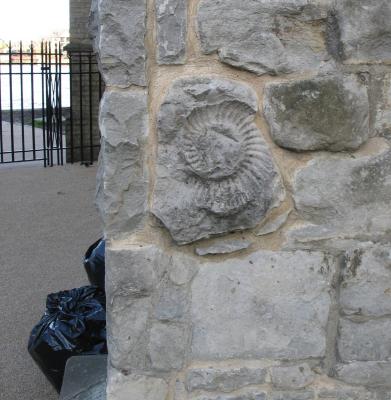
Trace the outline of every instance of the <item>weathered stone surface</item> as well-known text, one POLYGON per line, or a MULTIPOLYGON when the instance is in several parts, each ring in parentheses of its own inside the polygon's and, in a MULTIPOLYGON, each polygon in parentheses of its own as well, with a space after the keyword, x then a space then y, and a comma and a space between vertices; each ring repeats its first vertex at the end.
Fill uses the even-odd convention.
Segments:
POLYGON ((187 0, 156 0, 157 39, 157 60, 159 64, 181 64, 185 62, 186 44, 187 22, 187 0))
POLYGON ((186 382, 187 391, 203 390, 210 391, 231 392, 249 385, 256 385, 265 383, 267 372, 266 368, 249 368, 245 367, 241 368, 227 368, 223 369, 209 367, 211 368, 196 368, 188 371, 186 382))
POLYGON ((391 315, 391 250, 389 246, 373 246, 358 249, 348 252, 345 257, 346 262, 343 271, 340 292, 340 302, 343 312, 348 315, 380 316, 387 315, 391 315))
POLYGON ((285 390, 288 389, 300 389, 304 388, 309 385, 313 382, 315 378, 314 374, 308 365, 306 363, 294 366, 280 367, 272 367, 270 370, 271 375, 272 383, 276 388, 285 390))
POLYGON ((387 0, 342 0, 336 2, 335 7, 341 46, 341 52, 343 59, 347 62, 360 63, 391 61, 391 3, 387 0))
POLYGON ((117 0, 98 1, 99 28, 98 33, 92 35, 99 38, 98 48, 98 52, 100 63, 100 69, 103 75, 106 85, 112 86, 125 87, 132 85, 146 86, 146 78, 145 74, 146 62, 146 51, 144 43, 146 31, 146 0, 131 0, 127 1, 117 0))
POLYGON ((165 225, 176 242, 183 244, 214 235, 253 227, 260 222, 266 213, 282 196, 281 183, 266 143, 253 121, 258 107, 256 94, 249 86, 229 80, 205 77, 176 80, 160 109, 158 120, 159 143, 158 149, 157 179, 154 193, 153 212, 165 225))
POLYGON ((361 385, 371 387, 384 387, 391 388, 391 383, 390 379, 391 373, 391 362, 379 362, 369 361, 367 362, 352 362, 348 364, 339 364, 336 369, 336 373, 338 378, 350 384, 361 385))
POLYGON ((269 234, 275 232, 283 226, 287 220, 291 212, 291 210, 289 210, 276 218, 270 221, 265 224, 257 231, 256 235, 261 236, 269 234))
POLYGON ((168 281, 164 281, 158 289, 158 297, 157 302, 155 306, 155 318, 162 321, 176 321, 181 320, 186 317, 186 313, 188 310, 188 291, 187 287, 175 285, 168 281))
POLYGON ((133 374, 129 375, 124 375, 118 371, 110 370, 109 375, 107 395, 107 400, 128 400, 132 399, 153 400, 165 400, 168 392, 168 386, 164 379, 133 374))
POLYGON ((270 400, 314 400, 315 398, 314 392, 310 391, 307 391, 303 392, 272 392, 269 397, 270 400))
POLYGON ((186 326, 178 324, 177 325, 161 323, 154 323, 151 329, 149 348, 149 357, 151 361, 152 368, 162 371, 169 371, 175 369, 181 369, 184 363, 186 350, 188 342, 188 330, 186 326))
POLYGON ((148 321, 153 312, 151 296, 167 267, 166 258, 156 246, 143 246, 135 245, 123 250, 118 250, 107 247, 106 252, 106 270, 107 280, 106 285, 107 305, 107 337, 111 364, 121 370, 129 370, 135 368, 143 369, 146 365, 147 349, 149 337, 147 333, 148 321))
POLYGON ((171 281, 172 282, 177 285, 185 285, 190 282, 198 270, 197 263, 195 262, 193 257, 189 257, 182 254, 176 254, 176 256, 172 259, 172 263, 169 269, 168 275, 171 281))
POLYGON ((359 389, 340 387, 335 388, 320 389, 318 392, 318 398, 324 400, 373 400, 378 399, 375 393, 371 393, 364 389, 359 389))
POLYGON ((213 245, 205 247, 197 247, 195 250, 196 254, 200 256, 210 255, 225 254, 231 253, 246 249, 251 245, 251 242, 243 240, 226 240, 217 243, 213 245))
POLYGON ((330 281, 335 266, 320 253, 294 252, 280 252, 258 251, 244 258, 212 263, 203 263, 192 283, 192 351, 194 359, 208 360, 236 358, 256 358, 261 357, 279 359, 301 359, 311 357, 321 357, 325 354, 326 328, 330 305, 330 281))
POLYGON ((325 1, 310 2, 302 0, 293 1, 285 0, 260 0, 256 1, 248 0, 241 1, 239 5, 237 0, 226 0, 220 3, 213 0, 202 0, 199 6, 198 19, 198 28, 203 52, 209 54, 217 51, 221 61, 230 65, 250 71, 259 75, 266 74, 272 75, 313 69, 318 68, 322 61, 328 58, 326 49, 325 36, 327 12, 328 7, 325 1))
POLYGON ((369 95, 371 110, 371 122, 372 120, 371 129, 374 134, 388 137, 391 136, 391 73, 383 74, 372 74, 371 76, 369 90, 369 95))
POLYGON ((391 209, 389 205, 391 201, 391 151, 387 149, 373 156, 363 156, 356 158, 345 156, 336 156, 320 157, 310 162, 296 174, 293 185, 294 200, 299 216, 313 225, 297 229, 289 234, 290 248, 300 242, 313 240, 320 241, 322 236, 328 239, 338 237, 338 240, 345 239, 376 240, 388 236, 391 223, 391 209))
POLYGON ((148 182, 147 169, 144 165, 144 144, 147 138, 148 131, 147 118, 147 97, 145 93, 106 91, 101 101, 100 122, 100 128, 102 137, 101 142, 100 165, 97 178, 98 184, 96 202, 101 214, 104 223, 105 233, 108 238, 130 232, 140 227, 147 210, 147 198, 148 182))
POLYGON ((333 151, 352 150, 356 149, 369 138, 369 108, 367 88, 359 82, 356 76, 343 77, 339 76, 328 76, 323 77, 291 82, 269 84, 266 88, 264 109, 265 115, 270 126, 272 138, 279 146, 297 151, 316 150, 329 150, 333 151))
POLYGON ((232 394, 210 395, 203 395, 197 396, 192 398, 192 400, 266 400, 268 395, 264 392, 259 390, 254 390, 252 391, 239 394, 232 394))
POLYGON ((338 342, 338 349, 340 356, 343 361, 381 361, 386 360, 391 357, 391 319, 371 320, 364 322, 356 323, 346 319, 341 319, 339 327, 340 335, 338 342))

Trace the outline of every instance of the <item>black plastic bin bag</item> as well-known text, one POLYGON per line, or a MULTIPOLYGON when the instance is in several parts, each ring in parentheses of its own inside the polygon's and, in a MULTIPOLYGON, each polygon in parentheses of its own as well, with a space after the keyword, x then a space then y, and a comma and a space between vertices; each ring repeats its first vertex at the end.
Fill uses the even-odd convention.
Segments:
POLYGON ((88 355, 107 354, 106 333, 105 294, 103 290, 94 286, 86 286, 80 288, 49 294, 46 303, 46 311, 39 323, 32 330, 28 344, 28 350, 33 359, 56 389, 60 392, 66 363, 70 357, 80 355, 88 355))
POLYGON ((103 289, 105 288, 105 239, 101 239, 96 242, 90 246, 85 255, 84 262, 84 266, 90 283, 103 289))

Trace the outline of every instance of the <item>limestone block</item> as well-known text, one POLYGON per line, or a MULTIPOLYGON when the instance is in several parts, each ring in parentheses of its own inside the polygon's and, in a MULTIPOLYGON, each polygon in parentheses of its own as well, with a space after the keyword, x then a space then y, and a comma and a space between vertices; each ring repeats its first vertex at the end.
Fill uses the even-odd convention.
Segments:
POLYGON ((198 29, 202 49, 205 54, 210 54, 217 51, 221 61, 230 65, 250 71, 258 75, 269 74, 273 75, 298 71, 318 69, 322 61, 328 58, 325 39, 327 12, 327 2, 318 0, 310 3, 305 0, 246 0, 242 1, 232 0, 219 1, 211 0, 201 0, 198 11, 198 29))
POLYGON ((256 93, 246 85, 224 79, 208 77, 197 77, 177 80, 170 89, 160 109, 158 119, 158 148, 157 175, 153 203, 153 213, 161 220, 177 243, 183 244, 214 235, 253 227, 262 220, 268 210, 282 198, 281 182, 266 143, 254 122, 255 114, 258 108, 256 93))
POLYGON ((227 254, 239 251, 244 250, 250 247, 251 242, 243 240, 223 240, 225 241, 218 242, 214 244, 209 246, 197 247, 195 250, 196 254, 200 256, 213 255, 223 254, 227 254))
POLYGON ((391 223, 391 209, 389 205, 391 201, 391 154, 390 150, 386 149, 374 155, 354 158, 347 156, 328 156, 316 158, 310 162, 295 175, 293 186, 293 193, 296 208, 300 217, 310 223, 309 227, 298 228, 290 233, 288 241, 296 245, 298 240, 302 242, 313 240, 318 241, 324 238, 328 239, 336 237, 348 239, 354 238, 373 241, 377 238, 386 237, 391 223))
POLYGON ((359 315, 380 317, 386 315, 391 315, 391 249, 387 246, 373 246, 366 249, 357 249, 346 254, 346 264, 343 270, 340 292, 340 302, 343 312, 348 315, 359 315))
POLYGON ((107 280, 106 284, 107 308, 107 334, 111 365, 121 370, 130 370, 135 368, 144 369, 147 364, 147 348, 149 339, 148 328, 148 323, 153 313, 153 308, 151 296, 166 270, 169 259, 155 246, 144 246, 134 245, 127 249, 113 249, 107 246, 106 253, 106 274, 107 280))
POLYGON ((272 367, 270 371, 273 385, 277 388, 285 390, 294 389, 300 389, 304 388, 309 385, 316 379, 314 374, 308 365, 304 363, 299 365, 291 366, 286 366, 272 367))
POLYGON ((271 220, 266 223, 258 230, 256 234, 257 236, 261 236, 276 232, 279 229, 286 223, 291 212, 291 210, 290 210, 271 220))
POLYGON ((342 361, 385 361, 391 357, 391 319, 371 320, 364 322, 356 323, 342 317, 339 324, 340 335, 338 341, 338 350, 342 361))
POLYGON ((148 180, 147 169, 144 164, 144 144, 148 134, 147 111, 147 97, 145 92, 123 92, 106 91, 101 102, 100 120, 101 140, 102 147, 100 157, 100 163, 97 180, 98 184, 96 202, 104 223, 105 233, 108 238, 130 232, 140 227, 147 210, 147 200, 148 180))
POLYGON ((339 151, 356 149, 369 139, 369 111, 368 96, 366 87, 360 83, 356 77, 327 76, 291 82, 269 84, 266 89, 264 111, 271 130, 272 138, 279 146, 296 151, 321 150, 339 151))
POLYGON ((391 3, 387 0, 340 0, 335 2, 336 17, 338 22, 338 28, 343 58, 348 62, 354 63, 383 62, 391 60, 391 3))
POLYGON ((172 283, 168 281, 164 281, 158 289, 158 295, 156 304, 154 310, 154 314, 156 319, 163 321, 178 321, 184 319, 188 310, 188 290, 186 286, 179 286, 172 283))
POLYGON ((221 360, 233 358, 243 358, 302 359, 312 357, 323 357, 325 353, 326 337, 326 328, 330 305, 330 284, 334 268, 333 262, 325 258, 322 253, 257 251, 250 256, 218 262, 207 262, 202 264, 192 283, 192 357, 197 360, 221 360))
POLYGON ((187 390, 190 392, 198 390, 226 392, 231 392, 250 385, 257 385, 265 383, 267 372, 266 368, 249 368, 245 367, 239 368, 211 368, 194 368, 188 371, 186 382, 187 390))
POLYGON ((146 86, 146 77, 145 72, 147 55, 144 43, 146 31, 146 0, 131 0, 127 1, 119 0, 107 0, 98 2, 99 24, 92 24, 99 27, 98 32, 92 35, 99 38, 98 50, 100 65, 100 69, 106 85, 110 86, 127 87, 131 85, 146 86))
POLYGON ((391 74, 371 74, 369 95, 371 108, 371 121, 372 119, 371 129, 373 134, 385 136, 391 136, 391 74))
POLYGON ((149 357, 151 361, 152 368, 161 371, 169 371, 175 369, 180 370, 184 364, 188 341, 188 330, 186 326, 179 324, 169 324, 158 322, 152 325, 150 337, 149 350, 149 357))
POLYGON ((313 400, 315 399, 315 395, 313 391, 306 391, 302 392, 272 392, 269 397, 269 400, 313 400))
POLYGON ((109 372, 107 395, 107 400, 165 400, 168 392, 168 385, 162 378, 149 377, 135 374, 125 375, 118 371, 111 369, 109 372))
POLYGON ((192 398, 191 400, 267 400, 267 393, 263 391, 257 390, 251 390, 253 391, 248 391, 244 393, 238 394, 231 394, 209 395, 200 395, 192 398))
POLYGON ((376 393, 371 393, 364 389, 360 389, 345 387, 337 387, 332 389, 328 388, 323 388, 318 391, 318 398, 324 400, 373 400, 378 399, 375 394, 376 393))
POLYGON ((183 64, 185 60, 186 46, 187 20, 187 0, 156 0, 157 39, 157 60, 159 64, 183 64))
POLYGON ((367 361, 369 362, 353 362, 346 364, 339 364, 336 369, 337 378, 342 380, 350 384, 361 385, 371 387, 380 387, 391 388, 391 383, 390 379, 391 373, 391 362, 388 361, 382 362, 367 361))

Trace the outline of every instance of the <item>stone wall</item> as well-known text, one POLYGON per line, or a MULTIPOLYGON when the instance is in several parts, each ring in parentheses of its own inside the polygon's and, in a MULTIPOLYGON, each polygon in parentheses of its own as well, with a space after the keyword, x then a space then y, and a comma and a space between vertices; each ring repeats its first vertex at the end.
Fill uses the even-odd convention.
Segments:
POLYGON ((109 364, 108 400, 391 400, 391 93, 391 3, 387 0, 105 0, 96 2, 93 14, 94 37, 106 86, 100 112, 102 144, 97 198, 107 237, 107 273, 109 364))

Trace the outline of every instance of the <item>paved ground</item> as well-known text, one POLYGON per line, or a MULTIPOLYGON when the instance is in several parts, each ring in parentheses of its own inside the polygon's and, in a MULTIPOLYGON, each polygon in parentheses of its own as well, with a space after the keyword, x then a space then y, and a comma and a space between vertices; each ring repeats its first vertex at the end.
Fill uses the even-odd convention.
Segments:
POLYGON ((53 400, 59 398, 31 359, 26 349, 31 328, 39 320, 44 309, 46 295, 51 292, 81 286, 88 283, 82 265, 83 255, 90 244, 100 237, 100 223, 93 204, 96 167, 69 166, 48 168, 24 166, 8 168, 0 167, 0 339, 0 400, 53 400))

